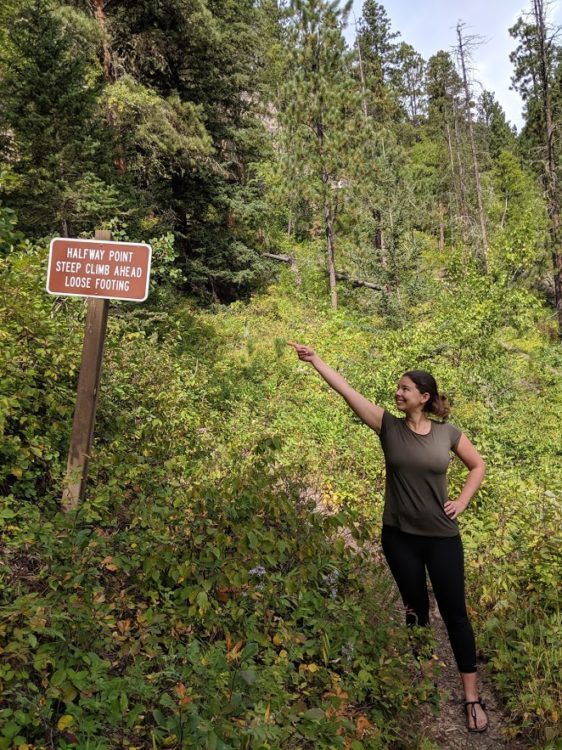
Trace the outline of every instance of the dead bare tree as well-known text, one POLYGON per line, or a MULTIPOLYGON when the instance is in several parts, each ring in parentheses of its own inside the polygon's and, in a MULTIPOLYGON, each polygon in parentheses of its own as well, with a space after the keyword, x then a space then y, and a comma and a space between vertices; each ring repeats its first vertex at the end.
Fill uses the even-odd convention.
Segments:
POLYGON ((461 68, 463 85, 465 97, 464 107, 469 136, 472 158, 481 235, 481 252, 484 269, 487 273, 488 267, 488 243, 485 212, 483 202, 479 166, 473 128, 471 96, 467 70, 467 64, 471 48, 482 41, 476 36, 463 36, 465 24, 459 20, 456 27, 458 42, 457 52, 461 68))

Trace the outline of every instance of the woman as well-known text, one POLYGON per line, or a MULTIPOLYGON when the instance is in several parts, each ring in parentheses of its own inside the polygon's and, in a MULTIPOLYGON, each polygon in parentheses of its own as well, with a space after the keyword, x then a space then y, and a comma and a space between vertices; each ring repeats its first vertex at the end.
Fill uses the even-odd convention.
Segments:
POLYGON ((356 415, 379 435, 386 461, 386 481, 382 536, 382 548, 406 609, 406 624, 429 625, 429 602, 426 578, 427 568, 439 609, 447 628, 452 648, 464 688, 468 730, 481 733, 488 727, 485 706, 478 695, 475 642, 465 603, 463 550, 456 518, 465 510, 481 483, 485 472, 485 463, 476 449, 465 435, 453 425, 428 419, 429 413, 445 420, 449 413, 446 397, 439 395, 434 377, 424 371, 409 371, 400 378, 395 394, 396 408, 406 415, 401 420, 369 401, 351 387, 341 375, 331 368, 309 347, 290 341, 300 359, 311 363, 327 383, 344 398, 356 415), (446 474, 451 450, 461 459, 469 471, 463 489, 455 500, 448 499, 446 474))

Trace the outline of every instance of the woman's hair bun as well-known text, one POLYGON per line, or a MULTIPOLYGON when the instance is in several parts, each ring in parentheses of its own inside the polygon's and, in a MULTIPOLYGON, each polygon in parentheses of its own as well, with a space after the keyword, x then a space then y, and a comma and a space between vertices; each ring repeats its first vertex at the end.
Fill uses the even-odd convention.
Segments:
POLYGON ((404 373, 404 376, 409 378, 414 382, 420 393, 427 393, 431 396, 424 406, 424 411, 434 414, 440 419, 445 420, 450 416, 451 406, 447 395, 439 393, 435 379, 429 372, 422 370, 414 370, 404 373))
POLYGON ((438 392, 437 396, 430 400, 431 406, 427 410, 434 414, 441 419, 446 420, 449 416, 451 410, 449 400, 446 394, 441 393, 440 395, 438 392))

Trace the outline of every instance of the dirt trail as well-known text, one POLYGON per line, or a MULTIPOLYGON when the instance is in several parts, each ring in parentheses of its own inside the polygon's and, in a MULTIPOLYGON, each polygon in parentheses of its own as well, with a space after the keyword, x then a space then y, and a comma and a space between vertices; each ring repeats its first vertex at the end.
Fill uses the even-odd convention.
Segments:
POLYGON ((510 739, 513 727, 495 692, 485 664, 478 662, 479 685, 481 697, 486 704, 489 725, 487 731, 481 734, 469 733, 466 728, 463 690, 450 646, 447 632, 434 598, 431 593, 431 625, 437 644, 437 653, 440 663, 444 664, 438 677, 438 688, 441 694, 440 714, 434 717, 429 707, 422 712, 421 723, 423 735, 444 750, 485 750, 532 750, 533 746, 520 740, 510 739))
MULTIPOLYGON (((469 733, 466 726, 466 711, 463 705, 464 696, 459 675, 451 649, 446 629, 430 587, 430 617, 432 630, 436 641, 437 655, 441 666, 437 679, 437 688, 441 697, 439 714, 434 715, 429 704, 423 707, 420 716, 420 727, 422 736, 430 743, 430 747, 444 750, 536 750, 536 745, 530 744, 521 739, 513 739, 514 727, 495 692, 491 678, 484 663, 478 661, 478 678, 481 698, 486 703, 489 727, 485 733, 469 733)), ((386 565, 382 551, 378 542, 371 542, 368 546, 363 548, 363 552, 373 556, 386 570, 386 565)), ((316 512, 326 515, 332 512, 315 493, 309 492, 302 497, 307 499, 314 498, 316 505, 316 512)), ((347 544, 357 550, 358 546, 349 530, 342 530, 340 534, 347 544)), ((404 621, 397 594, 396 620, 400 623, 404 621)))

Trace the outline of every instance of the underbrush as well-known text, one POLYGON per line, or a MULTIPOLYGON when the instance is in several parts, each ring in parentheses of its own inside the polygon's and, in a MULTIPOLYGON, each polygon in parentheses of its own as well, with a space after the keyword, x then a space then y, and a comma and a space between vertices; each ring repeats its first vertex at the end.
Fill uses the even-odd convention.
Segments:
MULTIPOLYGON (((316 513, 305 471, 300 474, 281 460, 282 442, 261 416, 252 426, 239 421, 236 439, 230 439, 239 405, 264 387, 262 366, 238 354, 236 343, 207 316, 182 305, 172 315, 150 306, 129 315, 118 305, 111 310, 94 449, 86 500, 74 514, 59 512, 60 490, 74 398, 84 307, 80 300, 53 305, 41 288, 42 263, 33 252, 6 261, 2 292, 21 291, 14 304, 2 310, 2 336, 10 356, 3 359, 2 556, 6 563, 0 575, 2 656, 0 668, 0 748, 306 748, 402 748, 416 743, 415 716, 420 702, 434 700, 432 687, 415 669, 406 635, 394 625, 388 579, 371 560, 345 546, 337 531, 354 525, 354 516, 344 510, 329 517, 316 513)), ((360 543, 367 533, 354 529, 360 543)))
MULTIPOLYGON (((536 332, 545 315, 531 294, 499 287, 452 264, 440 282, 428 280, 418 304, 401 306, 399 324, 362 291, 347 294, 339 311, 306 297, 322 281, 312 265, 299 286, 288 269, 266 294, 206 313, 160 286, 144 306, 112 305, 88 494, 77 515, 59 514, 59 495, 74 400, 85 306, 77 300, 54 304, 42 291, 43 268, 36 253, 14 255, 3 265, 2 293, 14 302, 2 310, 2 442, 0 446, 4 569, 1 574, 3 659, 0 747, 63 747, 349 748, 416 747, 415 706, 433 697, 429 685, 415 678, 403 629, 392 621, 388 578, 373 561, 344 547, 337 530, 352 527, 360 543, 379 534, 385 468, 378 439, 287 345, 287 339, 309 344, 368 398, 391 410, 394 385, 401 372, 414 367, 430 369, 454 403, 453 420, 485 456, 489 470, 483 486, 460 521, 466 551, 469 603, 481 652, 487 658, 514 720, 547 748, 562 737, 558 675, 562 666, 559 582, 562 562, 560 431, 562 404, 557 348, 536 332), (331 517, 320 516, 306 498, 312 496, 334 511, 331 517)), ((450 495, 460 491, 465 469, 455 460, 450 467, 450 495)))
POLYGON ((314 513, 310 503, 300 499, 298 487, 274 468, 274 447, 267 441, 255 447, 252 474, 232 472, 227 481, 203 483, 195 489, 179 480, 155 490, 150 473, 126 486, 92 491, 90 500, 74 515, 46 514, 36 505, 9 503, 12 514, 5 536, 4 554, 11 570, 3 578, 3 661, 0 671, 3 690, 0 746, 72 747, 315 748, 403 747, 408 735, 404 722, 430 694, 429 684, 412 678, 412 658, 402 629, 394 629, 390 613, 382 603, 389 600, 388 581, 371 561, 350 551, 334 535, 346 520, 343 514, 326 518, 314 513))

